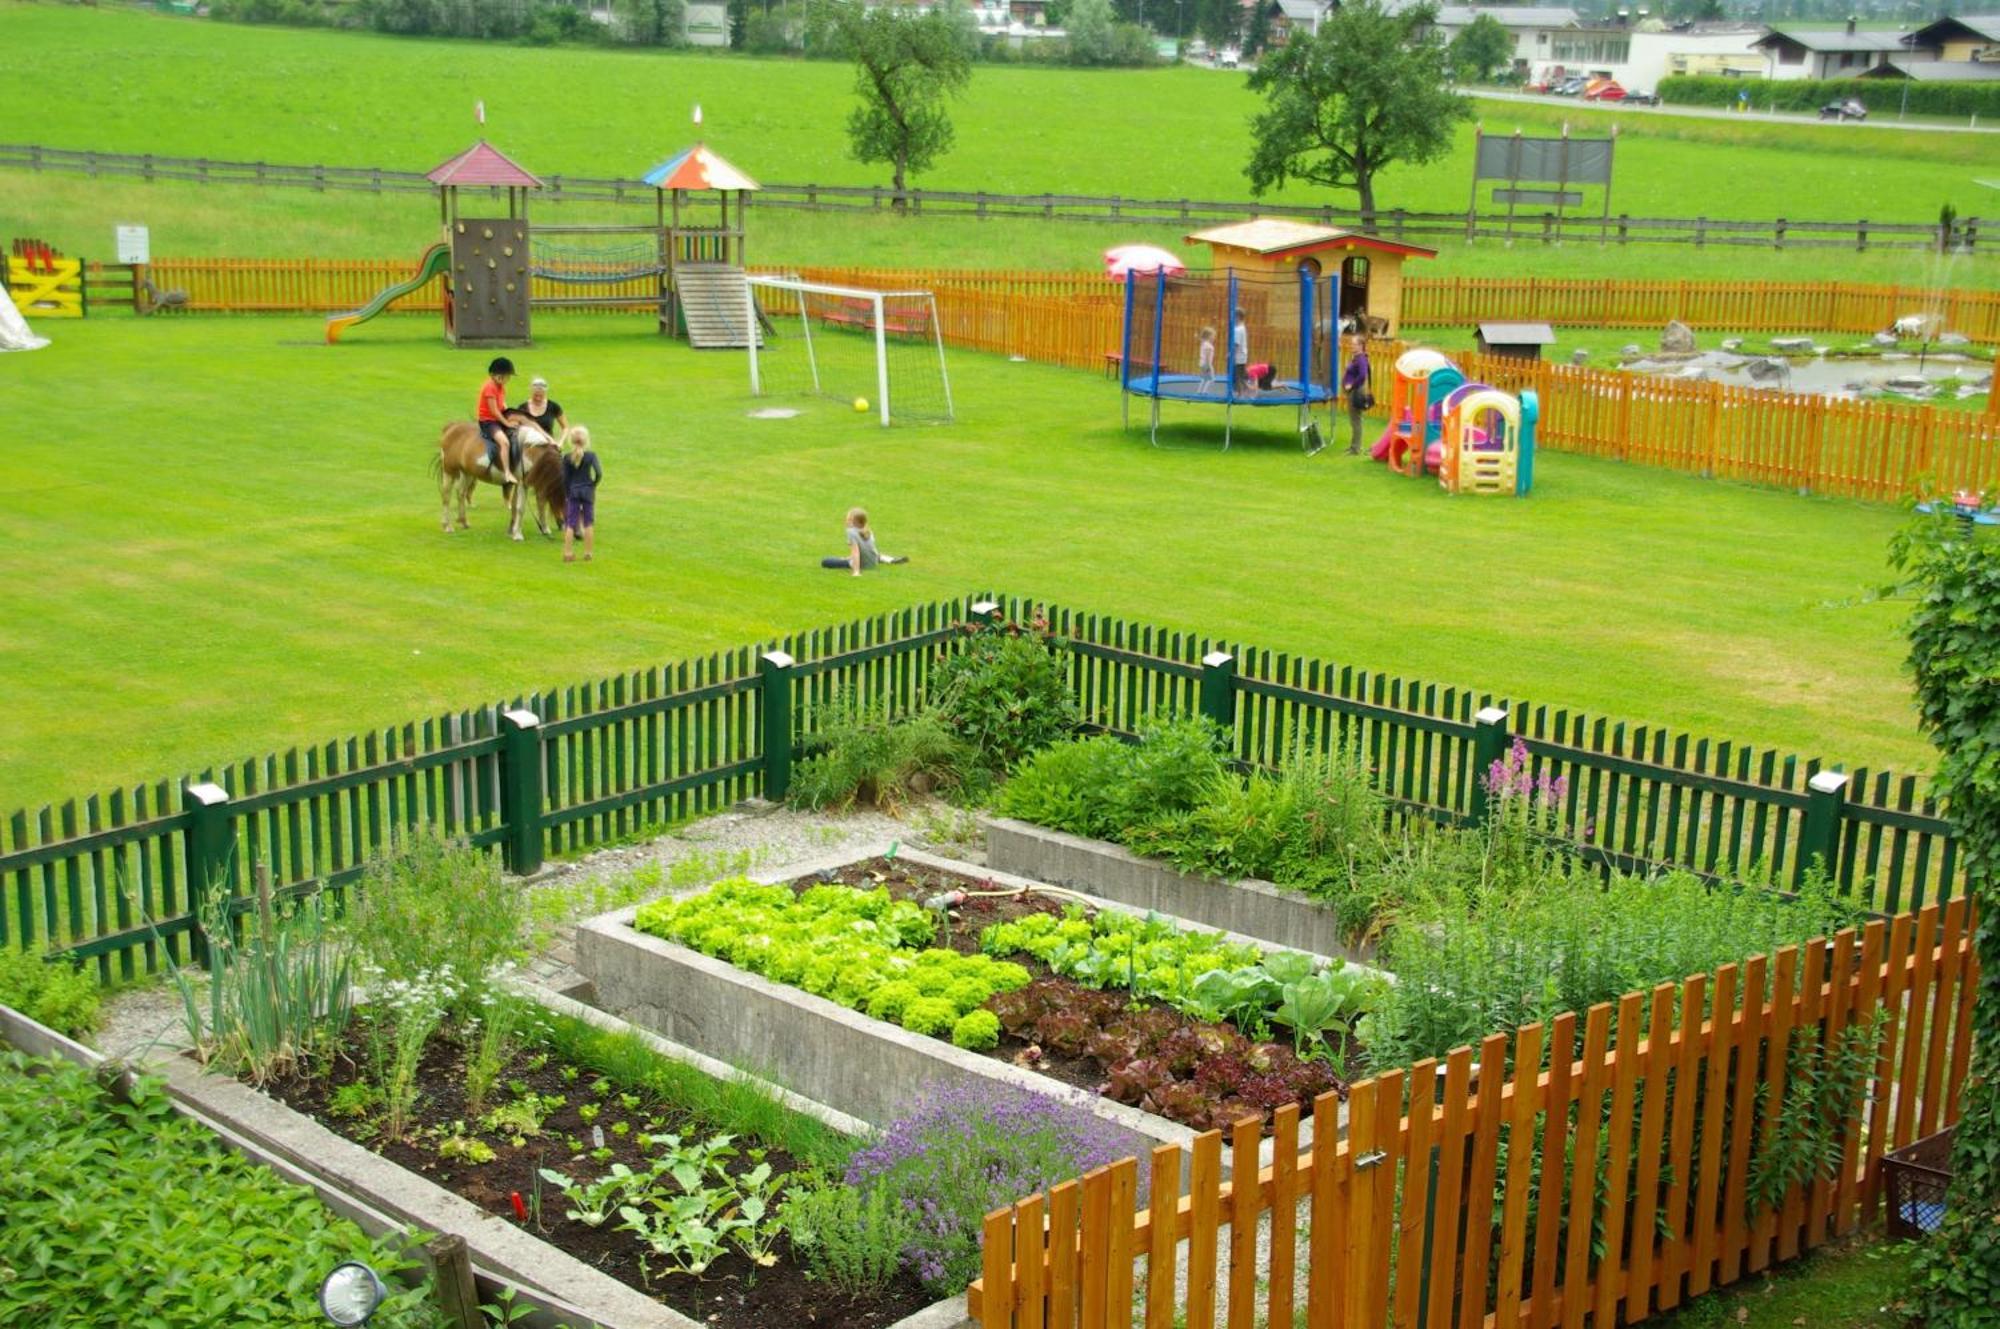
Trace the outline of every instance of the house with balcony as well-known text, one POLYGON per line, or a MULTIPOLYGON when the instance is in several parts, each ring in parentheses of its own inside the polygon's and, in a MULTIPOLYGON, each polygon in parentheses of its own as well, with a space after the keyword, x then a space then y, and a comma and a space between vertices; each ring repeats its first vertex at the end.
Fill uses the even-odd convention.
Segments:
POLYGON ((1857 78, 1890 59, 1936 59, 1936 48, 1906 44, 1902 34, 1888 31, 1858 31, 1856 21, 1850 18, 1843 29, 1821 30, 1773 28, 1752 45, 1770 55, 1770 77, 1781 80, 1857 78))

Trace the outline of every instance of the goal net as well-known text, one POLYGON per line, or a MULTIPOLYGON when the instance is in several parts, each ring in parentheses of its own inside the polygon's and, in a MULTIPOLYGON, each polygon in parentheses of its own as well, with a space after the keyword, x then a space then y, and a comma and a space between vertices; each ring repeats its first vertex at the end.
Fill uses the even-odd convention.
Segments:
POLYGON ((749 295, 767 323, 763 345, 749 347, 752 395, 782 397, 818 396, 845 403, 862 403, 885 426, 895 423, 945 423, 954 419, 951 392, 935 298, 929 291, 887 291, 810 282, 793 277, 750 276, 749 295))

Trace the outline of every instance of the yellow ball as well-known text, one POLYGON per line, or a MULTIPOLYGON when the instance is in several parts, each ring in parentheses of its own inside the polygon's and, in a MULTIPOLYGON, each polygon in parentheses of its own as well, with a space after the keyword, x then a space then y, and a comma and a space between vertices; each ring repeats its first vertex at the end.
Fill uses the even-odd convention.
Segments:
POLYGON ((858 397, 853 400, 853 409, 857 412, 866 412, 869 408, 869 404, 866 398, 858 397))

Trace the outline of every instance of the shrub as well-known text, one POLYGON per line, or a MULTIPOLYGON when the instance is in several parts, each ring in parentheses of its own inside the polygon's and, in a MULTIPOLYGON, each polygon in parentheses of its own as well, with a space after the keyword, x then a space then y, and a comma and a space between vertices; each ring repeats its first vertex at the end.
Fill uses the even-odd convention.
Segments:
POLYGON ((22 950, 0 944, 0 1005, 8 1006, 35 1021, 71 1038, 83 1038, 95 1029, 99 1009, 99 991, 95 978, 66 960, 49 960, 43 952, 22 950))
POLYGON ((987 769, 1011 769, 1024 755, 1068 736, 1078 722, 1077 710, 1055 644, 1039 635, 1039 620, 1026 631, 1017 626, 974 632, 961 652, 945 656, 937 672, 937 711, 951 731, 972 745, 987 769))
POLYGON ((1741 93, 1749 90, 1755 110, 1814 112, 1823 106, 1853 98, 1862 101, 1872 113, 1893 113, 1902 108, 1907 95, 1907 110, 1920 114, 1959 116, 2000 114, 2000 85, 1989 83, 1929 83, 1892 79, 1792 80, 1759 80, 1746 86, 1745 80, 1722 76, 1674 75, 1661 80, 1657 90, 1664 103, 1734 107, 1741 93))
POLYGON ((1092 838, 1110 838, 1122 831, 1111 796, 1130 763, 1127 745, 1114 737, 1100 736, 1058 743, 1027 756, 999 791, 996 806, 1001 815, 1092 838))
MULTIPOLYGON (((225 1148, 204 1125, 180 1115, 153 1080, 140 1080, 129 1104, 104 1092, 88 1072, 62 1060, 38 1061, 0 1052, 0 1268, 7 1271, 0 1298, 8 1324, 47 1326, 113 1323, 170 1327, 302 1323, 317 1283, 330 1268, 352 1259, 369 1263, 384 1275, 411 1263, 391 1240, 373 1241, 352 1224, 328 1213, 306 1187, 290 1185, 225 1148)), ((405 1288, 389 1277, 390 1298, 371 1323, 383 1329, 439 1329, 427 1283, 405 1288)))
POLYGON ((961 1291, 980 1271, 980 1224, 986 1213, 1128 1155, 1120 1134, 1079 1104, 995 1083, 934 1091, 922 1097, 873 1144, 855 1155, 845 1177, 850 1186, 880 1189, 905 1210, 914 1228, 906 1252, 919 1279, 934 1296, 949 1296, 961 1291))
POLYGON ((909 1211, 883 1187, 861 1189, 839 1183, 789 1191, 782 1209, 782 1221, 794 1251, 801 1254, 810 1273, 846 1296, 856 1298, 878 1296, 895 1277, 914 1229, 909 1211))
POLYGON ((530 919, 526 890, 518 880, 505 876, 497 856, 429 833, 408 839, 399 852, 373 862, 348 904, 346 930, 371 981, 411 981, 447 967, 463 985, 458 1010, 473 1010, 484 1001, 488 980, 495 970, 521 956, 530 919))
POLYGON ((978 774, 978 755, 934 713, 925 712, 892 722, 882 710, 842 705, 813 739, 813 753, 795 769, 790 800, 811 809, 846 811, 858 803, 895 812, 917 795, 958 790, 978 774))
POLYGON ((955 1046, 975 1051, 991 1049, 998 1045, 1000 1028, 998 1017, 988 1010, 973 1010, 961 1016, 952 1027, 951 1040, 955 1046))
POLYGON ((1359 1032, 1377 1066, 1395 1067, 1528 1024, 1739 961, 1745 956, 1830 934, 1852 921, 1853 913, 1821 882, 1809 882, 1797 900, 1754 889, 1710 888, 1692 873, 1676 872, 1650 879, 1620 874, 1602 885, 1594 872, 1575 872, 1502 894, 1469 889, 1413 907, 1384 941, 1383 958, 1398 980, 1359 1032))

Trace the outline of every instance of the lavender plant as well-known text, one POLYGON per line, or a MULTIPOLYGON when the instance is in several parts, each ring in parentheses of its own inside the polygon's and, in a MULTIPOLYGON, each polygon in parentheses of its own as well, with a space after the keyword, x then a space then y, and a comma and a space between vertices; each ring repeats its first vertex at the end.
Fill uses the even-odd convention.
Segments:
POLYGON ((852 1158, 845 1179, 855 1188, 883 1188, 906 1212, 913 1230, 904 1255, 926 1290, 944 1297, 962 1290, 980 1271, 980 1220, 992 1210, 1126 1156, 1130 1151, 1115 1130, 1077 1102, 995 1084, 937 1090, 924 1094, 870 1146, 852 1158))

